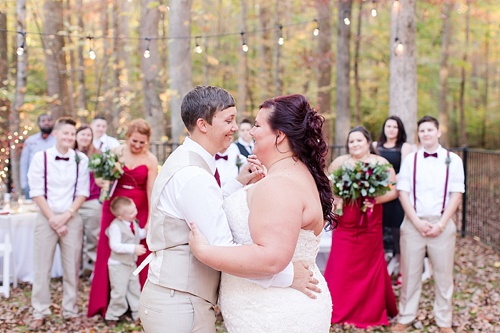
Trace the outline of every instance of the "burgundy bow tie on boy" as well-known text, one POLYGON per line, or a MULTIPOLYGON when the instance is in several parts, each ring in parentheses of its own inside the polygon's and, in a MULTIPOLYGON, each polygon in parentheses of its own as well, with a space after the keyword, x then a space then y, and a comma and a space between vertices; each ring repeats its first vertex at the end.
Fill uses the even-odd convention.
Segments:
POLYGON ((430 157, 434 157, 437 158, 438 156, 437 152, 433 153, 430 153, 424 152, 424 158, 430 157))
POLYGON ((59 160, 69 161, 69 157, 64 157, 56 156, 55 159, 56 161, 59 160))
POLYGON ((228 160, 228 156, 226 155, 222 155, 216 154, 215 156, 215 160, 223 159, 227 161, 228 160))

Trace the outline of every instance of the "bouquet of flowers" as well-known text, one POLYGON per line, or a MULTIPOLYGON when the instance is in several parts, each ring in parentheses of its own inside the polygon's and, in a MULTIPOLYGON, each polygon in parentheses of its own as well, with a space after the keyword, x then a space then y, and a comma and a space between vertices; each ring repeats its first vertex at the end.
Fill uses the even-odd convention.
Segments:
MULTIPOLYGON (((389 171, 391 164, 368 163, 362 162, 358 162, 353 166, 345 165, 336 170, 328 176, 332 183, 334 195, 341 197, 347 203, 355 201, 359 198, 366 199, 371 199, 384 194, 389 191, 392 184, 389 179, 390 175, 389 171)), ((335 213, 341 216, 343 214, 342 205, 336 209, 335 213)), ((366 207, 364 204, 361 208, 362 212, 366 212, 366 207)))
MULTIPOLYGON (((113 185, 115 185, 116 181, 120 178, 123 173, 123 164, 119 161, 119 157, 114 153, 109 150, 100 155, 101 154, 95 154, 90 158, 89 163, 89 169, 94 172, 94 177, 113 182, 113 185)), ((99 200, 101 202, 103 202, 111 197, 114 186, 111 186, 111 188, 101 188, 99 200)))

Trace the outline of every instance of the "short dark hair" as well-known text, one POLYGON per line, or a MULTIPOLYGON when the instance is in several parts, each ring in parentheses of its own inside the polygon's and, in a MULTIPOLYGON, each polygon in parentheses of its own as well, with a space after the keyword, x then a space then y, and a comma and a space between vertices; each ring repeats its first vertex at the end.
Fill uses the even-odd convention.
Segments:
POLYGON ((195 128, 197 120, 201 118, 208 122, 210 124, 212 124, 212 120, 215 113, 236 105, 233 96, 228 92, 222 88, 211 86, 197 86, 186 94, 182 100, 181 109, 181 117, 189 133, 195 128))
POLYGON ((437 119, 431 116, 427 115, 426 115, 420 119, 417 124, 417 129, 422 123, 429 122, 433 123, 436 127, 438 130, 439 128, 439 123, 437 119))
POLYGON ((59 128, 63 125, 71 125, 75 127, 76 127, 76 122, 73 118, 69 117, 61 117, 57 119, 54 125, 54 128, 55 130, 59 128))
POLYGON ((100 114, 95 116, 94 117, 91 122, 94 122, 96 120, 103 120, 107 122, 107 119, 104 117, 105 116, 100 114))
POLYGON ((130 205, 134 204, 133 200, 127 197, 123 196, 116 196, 112 201, 110 205, 110 209, 113 215, 116 217, 119 215, 122 208, 130 205))
POLYGON ((252 123, 249 119, 245 118, 242 120, 241 119, 240 125, 245 124, 250 124, 252 127, 253 125, 252 123))
POLYGON ((45 113, 43 113, 39 115, 37 121, 37 123, 40 123, 41 119, 45 117, 47 117, 51 119, 52 119, 52 115, 45 113))

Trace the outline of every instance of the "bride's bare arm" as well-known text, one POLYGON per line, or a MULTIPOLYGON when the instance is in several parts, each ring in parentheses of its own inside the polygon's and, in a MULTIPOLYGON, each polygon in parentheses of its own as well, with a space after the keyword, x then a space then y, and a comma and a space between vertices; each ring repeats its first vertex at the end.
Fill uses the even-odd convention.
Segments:
POLYGON ((289 178, 274 177, 271 181, 268 177, 254 187, 249 206, 250 206, 249 225, 252 238, 254 243, 236 247, 229 247, 211 246, 201 240, 196 232, 190 236, 190 242, 191 250, 200 261, 214 268, 240 277, 255 278, 273 275, 282 271, 290 262, 294 253, 300 229, 302 224, 303 204, 297 192, 296 184, 291 182, 289 178))

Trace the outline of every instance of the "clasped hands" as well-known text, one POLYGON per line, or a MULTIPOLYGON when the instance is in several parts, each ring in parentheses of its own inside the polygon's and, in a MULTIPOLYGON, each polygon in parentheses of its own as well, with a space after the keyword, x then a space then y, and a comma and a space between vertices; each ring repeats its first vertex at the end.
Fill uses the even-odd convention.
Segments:
POLYGON ((249 155, 247 159, 247 163, 242 166, 238 175, 236 179, 242 184, 246 185, 254 183, 264 178, 267 174, 267 169, 258 159, 255 155, 249 155))
POLYGON ((433 238, 438 236, 442 233, 443 229, 441 222, 435 223, 436 224, 430 223, 431 222, 425 220, 419 219, 419 221, 418 222, 414 224, 423 237, 429 237, 433 238))
POLYGON ((68 211, 62 212, 64 213, 54 215, 48 220, 50 225, 56 232, 60 237, 65 236, 68 232, 66 225, 66 224, 71 218, 71 213, 68 211))

